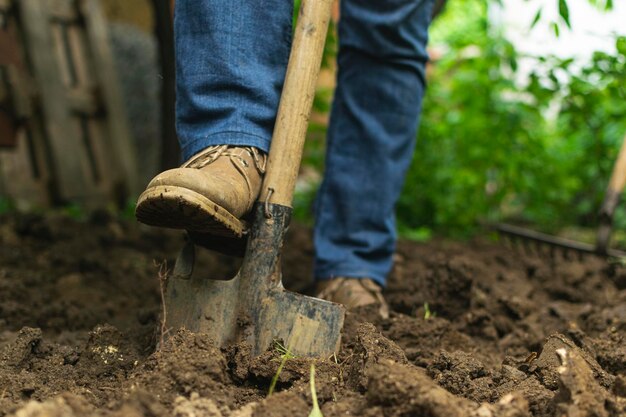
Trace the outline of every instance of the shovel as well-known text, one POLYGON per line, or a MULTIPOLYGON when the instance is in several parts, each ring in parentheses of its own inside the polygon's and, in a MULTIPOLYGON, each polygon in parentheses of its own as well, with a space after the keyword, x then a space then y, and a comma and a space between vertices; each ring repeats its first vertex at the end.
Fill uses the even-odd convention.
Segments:
POLYGON ((221 346, 244 341, 251 346, 253 356, 263 353, 276 341, 280 341, 293 355, 304 356, 329 357, 338 350, 345 311, 343 307, 334 303, 286 291, 282 284, 280 254, 292 210, 291 205, 298 172, 330 15, 332 0, 302 0, 285 81, 268 158, 267 169, 259 199, 253 208, 252 225, 248 233, 247 245, 242 265, 236 277, 228 281, 210 279, 204 274, 194 270, 195 246, 190 240, 180 252, 166 290, 165 311, 166 317, 165 326, 170 329, 185 328, 195 332, 207 333, 221 346))

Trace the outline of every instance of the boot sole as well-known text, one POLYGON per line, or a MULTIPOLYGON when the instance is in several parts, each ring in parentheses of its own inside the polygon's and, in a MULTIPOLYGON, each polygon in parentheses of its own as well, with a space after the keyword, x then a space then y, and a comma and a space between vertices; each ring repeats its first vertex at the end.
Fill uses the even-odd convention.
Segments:
POLYGON ((135 214, 138 221, 153 226, 177 229, 184 229, 191 232, 233 238, 241 238, 248 228, 246 222, 237 218, 221 206, 202 195, 186 188, 174 186, 155 186, 144 191, 140 196, 136 205, 135 214))

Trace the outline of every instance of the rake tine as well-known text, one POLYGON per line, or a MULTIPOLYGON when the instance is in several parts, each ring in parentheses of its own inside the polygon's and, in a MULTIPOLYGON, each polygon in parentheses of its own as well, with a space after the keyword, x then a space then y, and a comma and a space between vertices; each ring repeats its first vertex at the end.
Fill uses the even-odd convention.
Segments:
POLYGON ((496 234, 498 238, 498 241, 502 243, 503 246, 508 247, 510 244, 509 238, 506 234, 500 233, 500 232, 496 230, 496 234))
POLYGON ((517 250, 517 240, 515 236, 508 234, 506 234, 507 242, 508 240, 509 249, 513 250, 517 250))
POLYGON ((552 245, 550 245, 550 259, 555 260, 556 258, 557 253, 556 252, 556 246, 552 245))
POLYGON ((511 249, 514 251, 519 252, 520 250, 520 241, 518 237, 511 235, 510 234, 511 249))
POLYGON ((552 260, 557 260, 559 251, 563 260, 568 260, 577 259, 582 261, 588 253, 611 258, 626 259, 626 252, 613 249, 602 251, 596 246, 534 231, 515 226, 500 223, 488 226, 496 231, 503 240, 506 246, 510 246, 511 248, 529 256, 542 256, 547 252, 542 246, 546 246, 550 247, 547 251, 549 255, 552 260))
POLYGON ((509 249, 513 249, 514 247, 514 241, 513 237, 507 234, 503 235, 505 240, 506 246, 509 249))

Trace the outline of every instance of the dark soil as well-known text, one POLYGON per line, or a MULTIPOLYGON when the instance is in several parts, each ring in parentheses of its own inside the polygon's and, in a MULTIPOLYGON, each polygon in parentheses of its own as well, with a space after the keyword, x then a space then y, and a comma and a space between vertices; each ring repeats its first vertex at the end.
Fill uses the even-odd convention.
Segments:
MULTIPOLYGON (((386 296, 393 312, 388 320, 378 319, 376 310, 366 308, 348 315, 338 357, 315 362, 317 396, 324 416, 477 416, 626 416, 626 267, 597 258, 569 259, 527 255, 482 240, 466 243, 432 242, 424 245, 401 241, 386 296), (425 302, 431 317, 425 319, 425 302)), ((15 215, 0 217, 0 416, 155 416, 232 416, 308 416, 311 410, 310 359, 288 358, 277 381, 275 393, 267 397, 268 388, 281 362, 281 352, 275 348, 252 360, 244 343, 219 350, 207 336, 181 331, 173 335, 156 351, 161 300, 157 264, 171 262, 182 242, 182 234, 140 228, 131 221, 120 221, 105 213, 95 213, 89 221, 79 222, 60 215, 15 215)), ((308 229, 293 226, 286 245, 284 268, 287 288, 310 293, 312 245, 308 229)), ((237 261, 205 252, 200 267, 225 277, 235 275, 237 261)))

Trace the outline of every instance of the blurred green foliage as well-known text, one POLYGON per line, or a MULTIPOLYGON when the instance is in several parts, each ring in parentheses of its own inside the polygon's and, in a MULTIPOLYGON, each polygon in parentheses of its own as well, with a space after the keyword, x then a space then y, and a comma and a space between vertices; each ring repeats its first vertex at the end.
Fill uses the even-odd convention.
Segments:
POLYGON ((6 197, 0 196, 0 215, 14 210, 14 206, 12 201, 6 197))
MULTIPOLYGON (((402 230, 429 228, 452 235, 471 233, 479 220, 512 220, 535 224, 543 230, 553 231, 569 224, 594 225, 612 167, 626 130, 626 38, 617 39, 617 55, 595 53, 590 63, 576 70, 574 60, 551 57, 520 57, 513 46, 487 24, 485 2, 455 3, 433 28, 433 36, 443 36, 448 49, 432 67, 414 162, 409 172, 405 189, 398 206, 398 216, 402 230), (520 58, 535 60, 529 81, 515 82, 520 58)), ((626 217, 621 212, 617 214, 617 225, 626 226, 626 217)))
MULTIPOLYGON (((617 39, 617 54, 595 53, 591 61, 582 67, 571 59, 521 56, 497 29, 489 26, 486 1, 469 0, 452 2, 431 28, 431 44, 446 46, 429 70, 429 84, 424 101, 420 131, 414 157, 397 210, 400 231, 408 238, 425 239, 434 233, 458 236, 471 234, 481 221, 505 220, 532 224, 543 230, 553 232, 567 225, 594 226, 596 214, 601 203, 612 167, 626 130, 626 38, 617 39), (521 59, 531 60, 533 71, 529 77, 519 77, 521 59)), ((317 139, 321 127, 315 126, 312 133, 315 139, 307 144, 304 163, 322 169, 322 141, 317 139)), ((295 204, 298 218, 307 217, 306 205, 312 202, 311 189, 297 195, 295 204)), ((616 223, 618 227, 626 227, 626 212, 618 209, 616 223)))

